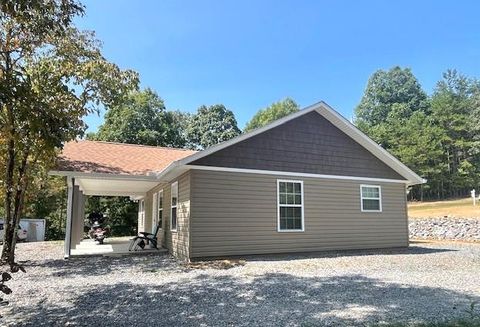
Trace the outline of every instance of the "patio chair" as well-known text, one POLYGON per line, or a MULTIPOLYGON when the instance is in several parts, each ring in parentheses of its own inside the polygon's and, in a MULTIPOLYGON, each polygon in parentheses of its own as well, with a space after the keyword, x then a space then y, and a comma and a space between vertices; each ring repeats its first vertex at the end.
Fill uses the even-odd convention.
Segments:
POLYGON ((141 231, 138 235, 131 239, 128 251, 133 251, 142 250, 146 247, 145 246, 151 243, 154 249, 158 249, 157 238, 158 233, 161 227, 160 225, 157 225, 154 233, 142 232, 141 231))

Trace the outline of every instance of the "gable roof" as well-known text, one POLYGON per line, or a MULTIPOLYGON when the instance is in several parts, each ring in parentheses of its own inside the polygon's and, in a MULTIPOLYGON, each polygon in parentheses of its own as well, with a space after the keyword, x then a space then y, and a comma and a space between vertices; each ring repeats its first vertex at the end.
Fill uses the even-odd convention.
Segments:
POLYGON ((104 175, 135 176, 143 176, 167 181, 190 168, 189 164, 199 159, 255 136, 306 114, 315 111, 326 119, 403 177, 411 185, 427 182, 419 176, 387 151, 372 140, 327 104, 322 101, 273 122, 265 126, 213 146, 198 152, 190 150, 99 141, 74 141, 66 143, 62 152, 58 158, 56 170, 52 171, 51 174, 64 175, 72 173, 104 175))
POLYGON ((255 136, 308 113, 315 111, 321 115, 346 134, 399 174, 405 178, 411 185, 424 183, 426 181, 423 179, 392 155, 372 140, 332 108, 322 101, 275 121, 261 128, 256 129, 248 133, 243 134, 237 137, 210 147, 205 150, 196 153, 184 158, 178 160, 174 162, 162 172, 158 176, 162 176, 166 175, 173 169, 187 165, 201 158, 255 136))
POLYGON ((196 152, 191 150, 162 147, 98 141, 82 140, 67 142, 57 160, 57 166, 54 172, 70 172, 85 173, 108 174, 138 176, 147 176, 163 170, 173 162, 188 156, 196 152))

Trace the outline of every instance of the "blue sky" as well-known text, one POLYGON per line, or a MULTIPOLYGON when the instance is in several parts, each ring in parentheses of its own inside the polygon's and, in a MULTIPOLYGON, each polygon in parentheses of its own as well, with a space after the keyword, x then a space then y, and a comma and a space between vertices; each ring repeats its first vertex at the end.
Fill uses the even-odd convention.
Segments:
MULTIPOLYGON (((479 77, 480 61, 480 1, 301 1, 222 0, 214 1, 140 1, 114 0, 106 1, 90 0, 83 1, 87 8, 86 16, 77 20, 79 28, 95 30, 103 45, 103 55, 123 68, 130 68, 139 72, 142 87, 151 87, 164 99, 167 108, 194 112, 200 105, 222 103, 234 112, 241 128, 260 109, 288 96, 304 107, 323 99, 349 119, 361 97, 369 76, 377 69, 387 69, 395 65, 410 67, 426 91, 430 93, 443 71, 453 67, 467 75, 479 77)), ((96 130, 103 118, 91 115, 87 120, 91 131, 96 130)))

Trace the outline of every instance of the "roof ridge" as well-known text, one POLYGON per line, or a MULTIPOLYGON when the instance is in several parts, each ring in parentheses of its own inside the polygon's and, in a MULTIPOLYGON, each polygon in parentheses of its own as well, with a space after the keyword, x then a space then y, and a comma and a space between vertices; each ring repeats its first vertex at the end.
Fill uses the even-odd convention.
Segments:
POLYGON ((146 147, 160 149, 176 150, 181 151, 187 151, 198 152, 198 151, 186 148, 179 148, 171 147, 159 146, 149 145, 137 144, 118 142, 107 141, 95 140, 89 140, 81 139, 79 140, 74 140, 77 142, 83 142, 100 143, 116 145, 128 146, 139 147, 146 147))

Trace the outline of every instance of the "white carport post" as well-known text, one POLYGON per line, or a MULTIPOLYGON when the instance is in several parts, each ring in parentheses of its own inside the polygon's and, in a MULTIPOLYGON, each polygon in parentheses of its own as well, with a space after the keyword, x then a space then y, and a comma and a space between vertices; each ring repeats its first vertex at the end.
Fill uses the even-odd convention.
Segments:
POLYGON ((74 184, 73 191, 73 206, 72 210, 73 214, 72 218, 71 237, 70 244, 71 242, 71 249, 75 249, 78 244, 82 241, 84 233, 84 226, 85 198, 79 186, 76 184, 76 180, 74 184))
POLYGON ((82 191, 78 185, 76 185, 76 181, 74 177, 67 177, 68 196, 67 203, 67 220, 66 227, 64 257, 69 258, 72 249, 76 248, 83 238, 85 205, 85 197, 82 191))
POLYGON ((71 247, 72 225, 73 219, 73 212, 74 208, 73 204, 74 196, 74 186, 75 179, 69 175, 67 178, 67 216, 65 236, 64 251, 64 258, 67 259, 70 257, 71 247))

